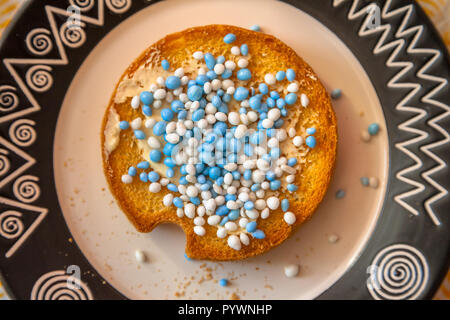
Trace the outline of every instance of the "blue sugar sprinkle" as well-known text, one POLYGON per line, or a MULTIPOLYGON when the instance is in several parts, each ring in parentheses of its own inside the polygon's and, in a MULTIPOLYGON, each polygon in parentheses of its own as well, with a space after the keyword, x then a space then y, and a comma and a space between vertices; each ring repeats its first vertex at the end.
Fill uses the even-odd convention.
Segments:
POLYGON ((217 74, 212 70, 209 70, 206 74, 206 75, 210 81, 211 81, 217 78, 217 74))
POLYGON ((174 160, 170 157, 166 157, 168 158, 165 158, 164 163, 167 167, 172 168, 174 168, 176 164, 174 160))
POLYGON ((242 44, 244 45, 241 45, 240 49, 241 55, 246 56, 247 56, 249 52, 248 45, 246 44, 242 44))
POLYGON ((369 134, 372 136, 376 135, 377 134, 378 134, 380 128, 378 124, 377 123, 373 123, 369 125, 368 130, 369 134))
POLYGON ((151 116, 152 114, 152 108, 151 110, 150 106, 146 105, 143 105, 142 110, 143 114, 147 116, 151 116))
POLYGON ((275 100, 279 99, 280 98, 280 94, 276 91, 271 91, 270 93, 270 97, 275 100))
POLYGON ((286 103, 285 99, 277 99, 276 102, 277 107, 280 109, 282 109, 286 104, 286 103))
POLYGON ((221 98, 217 95, 216 95, 212 98, 211 102, 214 107, 219 108, 221 106, 222 102, 221 98))
POLYGON ((288 69, 286 72, 286 74, 287 80, 291 81, 291 82, 295 80, 296 76, 295 71, 292 69, 288 69))
POLYGON ((177 89, 180 87, 181 83, 181 81, 179 77, 175 76, 169 76, 166 80, 165 84, 168 89, 173 90, 177 89))
POLYGON ((240 215, 239 210, 233 210, 228 214, 228 218, 230 221, 234 221, 238 219, 240 215))
POLYGON ((150 153, 150 159, 151 161, 156 163, 160 161, 162 157, 162 155, 161 151, 157 150, 152 150, 150 153))
POLYGON ((225 206, 227 205, 223 205, 219 207, 216 210, 216 215, 223 216, 227 215, 228 214, 230 210, 225 206))
POLYGON ((230 33, 231 34, 227 34, 224 38, 225 39, 223 39, 225 43, 229 44, 233 43, 236 39, 236 36, 234 34, 230 33))
POLYGON ((189 80, 188 83, 188 87, 189 89, 192 85, 193 86, 197 84, 195 80, 189 80))
POLYGON ((278 71, 276 75, 276 79, 277 81, 281 81, 285 79, 286 75, 286 72, 282 71, 278 71))
POLYGON ((265 95, 268 94, 269 90, 267 84, 263 83, 261 83, 258 88, 260 92, 260 93, 265 95))
POLYGON ((184 256, 187 261, 192 261, 192 259, 188 257, 186 253, 184 253, 184 256))
POLYGON ((140 162, 137 166, 137 168, 146 170, 146 168, 147 170, 150 166, 149 162, 145 161, 140 162))
POLYGON ((316 144, 317 144, 316 140, 314 136, 308 136, 305 140, 307 146, 311 148, 315 148, 316 144))
POLYGON ((175 172, 172 168, 168 168, 166 171, 166 176, 169 178, 173 178, 175 174, 175 172))
POLYGON ((261 96, 259 95, 255 95, 257 96, 254 96, 249 99, 249 103, 250 107, 254 110, 259 110, 261 106, 261 96))
POLYGON ((167 126, 166 122, 162 121, 160 121, 156 123, 153 128, 153 133, 157 136, 162 136, 166 131, 166 126, 167 126))
POLYGON ((270 157, 275 160, 279 158, 280 158, 281 154, 281 152, 280 148, 272 148, 270 151, 270 157))
POLYGON ((205 110, 201 109, 197 109, 197 111, 196 109, 192 115, 192 121, 197 122, 202 119, 204 118, 205 114, 205 110))
POLYGON ((160 177, 160 176, 157 172, 153 171, 148 174, 148 179, 149 181, 154 183, 158 181, 159 181, 160 177))
POLYGON ((291 158, 289 158, 287 162, 288 166, 292 166, 291 167, 296 165, 297 163, 297 159, 293 157, 291 158))
POLYGON ((331 98, 335 100, 339 99, 342 95, 342 90, 337 88, 337 89, 332 90, 331 94, 331 98))
POLYGON ((281 202, 281 207, 284 212, 287 212, 289 208, 290 204, 289 205, 289 200, 287 199, 283 199, 281 202))
POLYGON ((206 177, 203 175, 199 175, 197 178, 197 182, 201 184, 207 183, 206 182, 206 177))
POLYGON ((171 109, 167 108, 162 110, 161 111, 161 116, 163 120, 168 122, 172 120, 174 116, 174 113, 171 109))
POLYGON ((174 154, 174 148, 178 146, 177 145, 169 143, 166 143, 163 149, 163 154, 169 157, 173 155, 171 154, 174 154))
POLYGON ((199 86, 195 85, 189 88, 187 92, 188 98, 192 101, 199 101, 202 97, 203 93, 203 89, 199 86))
POLYGON ((246 226, 246 228, 247 232, 252 233, 256 231, 257 227, 257 223, 254 221, 249 222, 246 226))
POLYGON ((142 130, 135 130, 134 132, 135 136, 138 140, 142 140, 145 139, 146 135, 145 134, 142 130))
POLYGON ((249 28, 253 31, 259 32, 261 29, 259 25, 256 24, 250 27, 252 28, 249 28))
POLYGON ((269 97, 266 100, 266 102, 267 106, 271 108, 275 107, 276 103, 276 102, 273 98, 269 97))
POLYGON ((183 110, 179 112, 177 116, 178 120, 185 120, 187 118, 187 114, 188 114, 186 110, 183 110))
POLYGON ((250 210, 254 208, 254 204, 253 201, 247 201, 244 203, 244 207, 246 210, 250 210))
POLYGON ((225 196, 225 200, 228 201, 233 200, 234 202, 237 198, 238 197, 234 194, 226 194, 225 196))
POLYGON ((298 96, 297 98, 297 94, 293 93, 290 93, 286 95, 285 100, 288 105, 292 105, 296 103, 298 96))
POLYGON ((251 180, 252 178, 252 171, 249 169, 247 169, 245 170, 243 175, 245 180, 251 180))
POLYGON ((208 174, 204 172, 205 168, 204 164, 200 164, 202 163, 198 164, 195 165, 196 171, 198 174, 203 173, 205 175, 206 175, 208 174))
POLYGON ((219 280, 219 284, 221 287, 225 287, 228 286, 228 280, 224 278, 219 280))
POLYGON ((181 177, 180 177, 179 181, 179 185, 187 185, 188 183, 188 182, 185 176, 181 177))
POLYGON ((148 177, 146 173, 144 172, 142 172, 139 177, 141 178, 139 179, 143 182, 148 182, 148 177))
POLYGON ((200 205, 201 202, 199 198, 197 197, 190 197, 190 202, 197 206, 200 205))
POLYGON ((216 61, 213 55, 209 53, 206 53, 204 56, 205 63, 208 69, 213 70, 216 63, 216 61))
POLYGON ((362 185, 364 186, 368 186, 369 184, 369 178, 365 177, 361 177, 360 180, 362 185))
POLYGON ((289 190, 287 191, 294 192, 298 190, 298 186, 297 186, 293 184, 288 184, 287 189, 289 190))
POLYGON ((224 182, 224 178, 223 177, 219 177, 218 179, 217 177, 216 184, 219 184, 217 185, 222 186, 224 182))
POLYGON ((267 171, 266 175, 266 179, 269 181, 272 181, 276 179, 276 174, 272 171, 268 170, 270 171, 267 171))
POLYGON ((136 168, 134 167, 130 167, 128 171, 128 175, 132 176, 132 177, 136 176, 137 172, 136 168))
POLYGON ((173 200, 173 204, 178 208, 183 208, 184 205, 182 200, 178 197, 175 197, 173 200))
POLYGON ((250 70, 246 68, 242 68, 244 69, 240 69, 237 73, 237 76, 238 80, 245 81, 250 80, 252 76, 250 70))
POLYGON ((238 87, 235 91, 234 96, 235 100, 239 101, 243 101, 244 100, 248 97, 249 93, 248 89, 247 89, 243 87, 238 87))
POLYGON ((173 112, 179 112, 183 110, 185 108, 184 103, 183 103, 179 100, 173 100, 171 104, 171 108, 173 112))
POLYGON ((153 102, 154 98, 152 93, 148 91, 143 91, 140 95, 140 99, 143 104, 146 105, 151 105, 153 102))
POLYGON ((121 121, 119 124, 119 128, 123 130, 124 130, 128 129, 130 125, 129 124, 127 121, 121 121))
POLYGON ((167 188, 168 190, 174 192, 178 192, 178 189, 176 185, 172 183, 168 185, 167 188))
POLYGON ((275 181, 271 181, 270 184, 270 188, 272 191, 276 191, 277 190, 281 187, 281 183, 280 180, 273 180, 275 181))
POLYGON ((344 190, 341 189, 337 191, 335 196, 336 196, 337 199, 341 199, 345 197, 346 193, 344 190))
POLYGON ((312 127, 310 129, 309 127, 306 131, 306 133, 310 135, 314 135, 316 132, 316 128, 312 127))
POLYGON ((252 236, 256 239, 264 239, 265 237, 265 233, 261 230, 256 230, 256 231, 252 233, 252 236))
POLYGON ((196 84, 200 85, 201 86, 202 86, 207 82, 209 81, 208 77, 205 75, 198 75, 196 79, 196 84))
POLYGON ((217 64, 223 64, 226 60, 224 56, 221 56, 217 57, 217 64))
POLYGON ((163 60, 161 63, 162 68, 166 71, 168 71, 170 67, 170 63, 166 60, 163 60))
POLYGON ((225 217, 221 219, 223 220, 220 222, 220 226, 224 226, 229 220, 228 216, 225 217))
POLYGON ((222 74, 222 78, 225 79, 227 79, 231 77, 232 73, 232 71, 228 69, 226 69, 222 74))

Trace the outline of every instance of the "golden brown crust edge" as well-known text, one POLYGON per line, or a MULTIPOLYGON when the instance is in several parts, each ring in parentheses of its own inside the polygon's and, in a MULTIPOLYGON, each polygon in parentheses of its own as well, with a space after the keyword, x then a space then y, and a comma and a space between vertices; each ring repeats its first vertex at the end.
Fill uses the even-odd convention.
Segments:
MULTIPOLYGON (((301 119, 295 128, 306 128, 314 124, 318 130, 315 136, 318 142, 317 147, 308 152, 307 159, 309 164, 302 169, 302 173, 296 177, 296 184, 300 187, 295 194, 287 193, 282 196, 290 200, 290 210, 296 215, 297 221, 292 227, 283 221, 283 213, 280 209, 273 211, 268 219, 258 221, 259 228, 265 231, 266 238, 261 240, 252 240, 248 246, 242 246, 240 252, 228 247, 226 239, 216 237, 216 228, 205 224, 206 236, 200 237, 194 234, 191 220, 187 218, 177 218, 174 206, 168 208, 163 206, 162 199, 168 193, 165 189, 155 195, 148 192, 148 186, 136 179, 132 184, 126 185, 121 182, 121 176, 127 169, 130 163, 139 163, 141 159, 130 130, 120 132, 120 145, 108 156, 102 149, 103 166, 109 187, 120 207, 139 232, 150 232, 158 225, 165 222, 174 223, 181 226, 186 235, 186 253, 188 257, 195 259, 222 260, 239 260, 261 254, 282 243, 299 226, 309 219, 324 197, 331 179, 336 157, 337 139, 337 129, 336 118, 328 94, 310 67, 288 46, 273 36, 255 32, 237 27, 222 25, 211 25, 192 28, 166 36, 145 50, 125 71, 115 89, 104 117, 101 132, 102 147, 105 141, 104 132, 110 108, 114 107, 122 119, 131 120, 138 116, 138 112, 130 108, 130 99, 123 103, 115 104, 114 97, 119 83, 127 76, 131 77, 142 64, 158 67, 162 59, 171 60, 171 69, 175 70, 188 55, 198 50, 211 53, 215 56, 226 54, 230 47, 221 40, 227 33, 234 33, 238 39, 233 45, 248 44, 251 54, 259 57, 250 60, 253 79, 260 83, 266 73, 291 68, 295 70, 300 86, 300 92, 306 93, 310 100, 310 105, 302 110, 301 119), (260 58, 263 51, 267 56, 260 58), (186 48, 184 52, 179 48, 186 48)), ((297 104, 293 108, 302 108, 297 104)))

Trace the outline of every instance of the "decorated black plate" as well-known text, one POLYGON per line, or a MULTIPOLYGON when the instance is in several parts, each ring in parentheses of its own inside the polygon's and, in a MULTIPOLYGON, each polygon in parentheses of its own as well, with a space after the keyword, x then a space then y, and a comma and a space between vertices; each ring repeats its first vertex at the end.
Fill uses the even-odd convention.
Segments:
POLYGON ((28 1, 21 9, 3 37, 0 47, 0 260, 1 281, 12 299, 227 299, 231 297, 245 299, 416 299, 431 298, 449 268, 449 134, 450 118, 448 81, 450 69, 448 53, 430 22, 415 3, 401 0, 379 1, 338 0, 308 1, 212 1, 82 0, 48 1, 28 1), (184 234, 173 225, 162 225, 150 234, 138 234, 119 209, 107 187, 101 164, 100 128, 103 115, 116 83, 127 66, 149 45, 170 33, 194 26, 213 23, 228 24, 249 28, 257 24, 295 49, 313 68, 329 91, 341 88, 342 96, 333 101, 339 128, 339 147, 336 171, 327 196, 312 219, 281 246, 261 256, 244 261, 220 263, 184 259, 184 234), (294 278, 285 277, 284 267, 292 264, 300 265, 300 274, 294 278), (367 139, 367 127, 374 122, 380 125, 380 133, 367 139), (219 286, 218 279, 229 278, 228 288, 219 286), (136 260, 136 252, 144 253, 146 261, 136 260), (361 178, 368 178, 369 185, 361 184, 361 178))

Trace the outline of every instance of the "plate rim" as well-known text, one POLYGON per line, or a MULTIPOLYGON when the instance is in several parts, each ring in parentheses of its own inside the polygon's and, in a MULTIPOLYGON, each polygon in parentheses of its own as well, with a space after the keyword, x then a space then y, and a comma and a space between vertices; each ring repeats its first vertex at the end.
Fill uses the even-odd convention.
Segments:
MULTIPOLYGON (((385 298, 385 296, 377 294, 376 290, 374 291, 369 291, 364 289, 356 295, 348 286, 338 284, 344 280, 344 278, 353 277, 353 272, 361 273, 360 267, 358 263, 364 254, 365 255, 367 250, 372 250, 371 245, 372 238, 379 228, 381 217, 384 213, 385 208, 387 201, 387 196, 390 189, 393 178, 390 176, 391 172, 391 168, 389 168, 388 184, 384 201, 382 211, 370 238, 362 250, 360 256, 338 281, 316 298, 321 299, 335 299, 342 295, 340 292, 344 292, 350 298, 360 297, 367 298, 385 298)), ((417 3, 411 3, 405 0, 390 0, 385 2, 385 5, 394 3, 396 5, 400 4, 401 8, 408 6, 406 5, 412 6, 413 10, 418 14, 418 18, 416 17, 427 31, 431 32, 432 42, 436 43, 441 47, 444 63, 448 66, 450 66, 449 55, 438 33, 433 25, 417 3)), ((442 264, 440 270, 434 272, 433 276, 429 282, 425 282, 426 288, 419 292, 418 297, 423 298, 429 298, 433 295, 447 271, 450 264, 450 253, 447 249, 446 260, 446 265, 442 264)), ((30 1, 25 3, 21 6, 8 27, 5 31, 1 41, 0 42, 0 51, 1 53, 12 36, 13 32, 25 14, 35 6, 37 5, 30 1)), ((358 4, 359 0, 329 0, 327 5, 332 5, 336 4, 336 10, 340 10, 340 13, 345 15, 352 10, 354 3, 358 4)), ((283 2, 290 4, 311 15, 311 11, 316 4, 312 1, 308 2, 304 2, 296 0, 283 0, 283 2)), ((143 8, 147 5, 151 5, 160 1, 153 1, 150 3, 139 3, 135 6, 131 5, 132 10, 128 10, 125 12, 118 13, 118 16, 123 16, 128 17, 143 8)), ((2 273, 0 271, 0 278, 7 292, 10 297, 16 297, 9 288, 8 282, 2 273)), ((312 17, 316 19, 326 26, 331 32, 336 32, 322 20, 317 18, 317 16, 312 15, 312 17)), ((354 52, 346 41, 338 34, 336 34, 349 48, 360 61, 359 56, 354 52)), ((393 148, 389 134, 389 163, 392 159, 392 155, 391 148, 393 148)), ((102 3, 106 12, 108 8, 106 4, 109 0, 101 0, 97 3, 102 3)), ((349 23, 357 24, 363 18, 355 18, 355 21, 348 19, 349 23)), ((80 254, 84 257, 77 245, 73 242, 72 247, 73 250, 78 250, 80 254)), ((121 294, 115 291, 113 295, 116 298, 126 298, 121 294)), ((371 257, 366 257, 365 260, 376 260, 375 254, 372 254, 371 257)), ((378 253, 387 248, 386 244, 378 248, 378 253)), ((417 261, 421 262, 420 250, 416 257, 417 261)), ((0 258, 0 265, 5 263, 5 259, 0 258)), ((426 261, 422 268, 429 268, 426 261)), ((412 249, 408 248, 412 253, 416 253, 413 246, 412 249)), ((366 71, 372 83, 373 81, 369 72, 366 71)), ((448 228, 448 218, 444 226, 448 228)), ((424 224, 428 223, 425 218, 422 220, 424 224)), ((383 3, 380 1, 374 1, 370 3, 383 3)), ((127 0, 124 2, 133 4, 131 1, 127 0)), ((61 4, 56 4, 53 6, 61 7, 61 4)), ((102 38, 111 30, 109 29, 101 38, 102 38)), ((380 95, 376 87, 375 88, 379 97, 380 95)), ((360 62, 365 69, 366 69, 364 64, 360 62)), ((436 117, 433 117, 427 120, 431 120, 436 117)), ((63 5, 69 3, 65 1, 63 5)), ((366 271, 361 274, 366 275, 366 271)), ((52 145, 52 154, 53 152, 53 143, 52 145)), ((0 207, 3 208, 3 202, 0 207)), ((383 110, 385 109, 382 102, 383 110)), ((385 8, 381 4, 380 7, 385 8)), ((107 17, 111 19, 111 15, 107 17)), ((358 278, 362 278, 360 274, 358 278)), ((355 6, 355 11, 358 6, 355 6)), ((8 124, 11 122, 4 122, 8 124)), ((53 162, 51 166, 53 169, 53 162)), ((111 27, 114 28, 115 24, 111 27)), ((394 245, 395 241, 391 244, 394 245)), ((91 265, 90 269, 93 269, 91 265)), ((55 196, 58 202, 56 195, 55 196)))

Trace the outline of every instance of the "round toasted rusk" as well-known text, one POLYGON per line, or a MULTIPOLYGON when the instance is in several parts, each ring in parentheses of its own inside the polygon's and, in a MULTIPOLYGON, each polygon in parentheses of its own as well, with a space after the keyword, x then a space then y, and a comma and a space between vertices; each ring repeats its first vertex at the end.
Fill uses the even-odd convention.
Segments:
MULTIPOLYGON (((292 234, 295 229, 310 218, 323 198, 330 182, 336 158, 337 138, 337 127, 335 115, 330 102, 329 96, 317 76, 308 64, 288 46, 273 36, 237 27, 224 25, 209 25, 189 29, 169 35, 148 47, 128 68, 118 82, 104 116, 101 133, 103 164, 106 177, 111 191, 124 213, 139 232, 148 233, 160 224, 166 222, 178 224, 186 233, 186 255, 194 259, 225 260, 238 260, 261 254, 280 244, 292 234), (186 75, 195 78, 198 68, 204 66, 204 60, 195 60, 193 54, 198 51, 211 54, 215 57, 222 55, 228 60, 232 60, 237 63, 240 56, 233 55, 230 50, 234 45, 239 47, 243 44, 247 44, 249 51, 247 58, 249 63, 247 68, 251 71, 252 77, 250 81, 238 81, 234 71, 231 80, 257 89, 267 73, 275 74, 280 70, 294 69, 296 76, 296 82, 299 87, 297 103, 287 108, 289 112, 282 127, 288 132, 290 128, 295 128, 296 134, 304 139, 308 136, 305 129, 315 127, 316 148, 309 148, 304 144, 300 147, 295 147, 290 136, 280 146, 283 156, 299 158, 298 171, 293 184, 298 185, 298 190, 292 193, 286 190, 285 177, 281 178, 283 183, 279 190, 266 192, 266 197, 271 196, 289 200, 289 211, 295 215, 296 221, 292 226, 286 223, 281 207, 271 212, 267 219, 258 218, 258 229, 264 230, 265 239, 253 239, 250 234, 250 245, 242 245, 240 250, 233 249, 227 243, 227 238, 221 239, 216 236, 217 227, 204 224, 206 232, 204 236, 195 235, 193 220, 185 216, 181 218, 177 216, 177 210, 175 206, 166 207, 163 203, 164 196, 170 192, 165 186, 157 193, 149 192, 149 184, 140 181, 137 175, 130 184, 122 183, 122 175, 127 173, 130 166, 135 165, 148 158, 148 150, 139 146, 132 130, 118 130, 118 120, 131 122, 138 117, 143 117, 142 110, 130 108, 132 98, 156 83, 158 75, 165 78, 178 68, 183 67, 186 75), (235 34, 236 40, 231 44, 225 43, 223 39, 229 33, 235 34), (170 61, 170 71, 164 71, 161 65, 162 60, 170 61), (310 100, 306 107, 302 106, 301 93, 310 100)), ((288 79, 276 83, 275 88, 288 87, 288 79)), ((158 112, 163 106, 158 110, 153 110, 153 117, 158 117, 158 112)), ((161 173, 162 168, 154 168, 161 173)))

